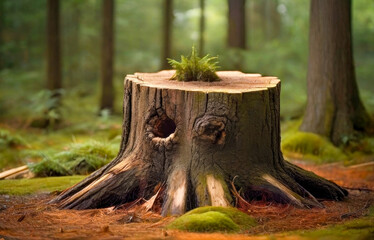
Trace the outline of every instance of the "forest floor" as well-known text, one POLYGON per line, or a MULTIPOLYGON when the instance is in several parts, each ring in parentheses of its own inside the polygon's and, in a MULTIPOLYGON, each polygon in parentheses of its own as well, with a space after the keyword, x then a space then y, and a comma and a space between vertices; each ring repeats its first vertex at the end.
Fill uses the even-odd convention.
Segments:
POLYGON ((162 218, 159 214, 151 212, 141 213, 135 208, 124 210, 115 210, 111 208, 87 210, 59 210, 53 205, 48 204, 48 201, 54 197, 56 193, 42 193, 27 195, 0 195, 0 239, 151 239, 322 239, 374 239, 374 189, 374 162, 345 167, 337 163, 321 165, 295 161, 295 163, 302 167, 312 171, 343 186, 348 188, 350 195, 342 202, 326 201, 322 202, 327 208, 301 209, 286 205, 261 202, 253 202, 250 208, 245 210, 256 219, 259 224, 248 231, 237 234, 215 233, 191 233, 165 229, 166 225, 172 221, 173 217, 162 218))

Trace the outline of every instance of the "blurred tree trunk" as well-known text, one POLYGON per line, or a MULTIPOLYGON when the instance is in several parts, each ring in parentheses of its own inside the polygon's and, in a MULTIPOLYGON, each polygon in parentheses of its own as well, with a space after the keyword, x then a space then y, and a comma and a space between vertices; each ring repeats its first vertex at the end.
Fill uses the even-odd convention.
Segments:
POLYGON ((59 0, 48 0, 47 5, 47 43, 48 41, 47 48, 47 88, 51 90, 59 89, 62 87, 61 76, 61 60, 60 53, 61 55, 60 42, 60 28, 59 24, 60 4, 59 0))
POLYGON ((204 55, 204 51, 205 33, 205 0, 200 0, 200 9, 201 13, 200 20, 200 31, 199 48, 199 55, 202 56, 204 55))
POLYGON ((336 145, 342 143, 343 138, 349 139, 358 131, 365 131, 369 127, 371 120, 364 107, 360 99, 357 84, 355 78, 355 72, 353 60, 351 28, 351 0, 311 0, 310 20, 309 51, 309 60, 307 80, 307 93, 308 99, 306 111, 303 122, 300 129, 303 131, 311 132, 326 136, 336 145))
POLYGON ((259 39, 261 45, 264 40, 271 40, 279 36, 281 32, 281 17, 277 9, 278 5, 278 0, 265 0, 257 1, 251 1, 251 13, 254 13, 251 19, 251 27, 254 27, 258 29, 258 33, 262 35, 259 39))
POLYGON ((113 24, 114 16, 114 0, 103 0, 102 25, 102 64, 101 68, 102 74, 101 83, 101 95, 100 110, 106 109, 113 110, 114 95, 113 80, 113 64, 114 42, 114 28, 113 24))
POLYGON ((5 22, 5 12, 4 1, 0 1, 0 36, 0 70, 3 69, 5 64, 4 61, 3 49, 2 48, 4 41, 4 32, 3 34, 5 27, 4 28, 5 22))
POLYGON ((62 37, 63 41, 62 45, 63 47, 63 64, 67 70, 64 81, 65 84, 73 87, 78 80, 81 79, 80 72, 80 61, 81 63, 80 55, 81 51, 80 42, 81 14, 81 8, 82 2, 78 1, 73 2, 64 2, 68 5, 66 7, 67 11, 64 12, 65 9, 62 10, 64 17, 62 21, 64 22, 62 29, 63 35, 62 37))
POLYGON ((235 69, 239 70, 243 70, 243 60, 244 62, 243 56, 242 49, 246 49, 246 23, 245 25, 246 19, 245 14, 246 10, 245 5, 246 0, 228 0, 228 48, 234 48, 235 54, 234 58, 231 60, 233 64, 235 69))
POLYGON ((234 48, 246 49, 246 29, 245 20, 246 22, 245 13, 245 0, 228 0, 228 17, 229 21, 228 28, 228 46, 234 48))
POLYGON ((173 1, 171 0, 164 0, 163 7, 163 47, 162 51, 161 68, 164 69, 168 69, 171 67, 168 63, 167 58, 171 57, 172 26, 173 18, 173 1))
POLYGON ((281 21, 280 15, 277 9, 278 4, 278 0, 264 0, 266 1, 263 1, 265 5, 264 11, 265 9, 264 17, 265 15, 265 36, 266 40, 271 40, 279 36, 280 35, 281 21))

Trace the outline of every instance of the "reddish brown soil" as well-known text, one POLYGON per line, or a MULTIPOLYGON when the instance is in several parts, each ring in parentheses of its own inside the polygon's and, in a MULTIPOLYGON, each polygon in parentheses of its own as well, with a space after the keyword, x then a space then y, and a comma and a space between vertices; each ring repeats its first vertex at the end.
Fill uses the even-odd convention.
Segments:
POLYGON ((333 180, 343 186, 351 188, 360 188, 360 190, 351 190, 348 198, 342 202, 324 201, 325 209, 298 209, 288 205, 284 205, 259 202, 254 202, 245 210, 259 222, 258 226, 242 234, 200 234, 165 230, 162 228, 174 218, 163 218, 155 213, 141 211, 139 208, 128 210, 99 209, 91 210, 59 210, 54 206, 46 204, 54 196, 50 195, 38 195, 21 197, 0 195, 0 238, 11 239, 130 239, 265 239, 263 235, 301 229, 313 229, 331 224, 343 222, 349 219, 360 217, 366 213, 368 208, 374 201, 374 173, 374 164, 347 168, 337 164, 317 166, 299 163, 299 165, 329 179, 333 180))

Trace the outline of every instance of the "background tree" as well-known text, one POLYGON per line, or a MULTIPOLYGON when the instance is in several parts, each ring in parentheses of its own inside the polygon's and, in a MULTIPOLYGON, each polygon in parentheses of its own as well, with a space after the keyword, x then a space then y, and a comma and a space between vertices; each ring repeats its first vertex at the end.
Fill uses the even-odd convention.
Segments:
POLYGON ((199 25, 200 29, 199 27, 200 32, 199 37, 200 37, 199 42, 199 55, 202 56, 204 55, 204 51, 205 31, 205 0, 200 0, 200 9, 201 13, 199 25))
POLYGON ((164 0, 163 9, 163 40, 162 42, 163 46, 162 50, 161 67, 163 69, 169 69, 170 65, 168 64, 167 59, 171 57, 172 32, 173 12, 173 1, 171 0, 164 0))
POLYGON ((77 81, 82 81, 82 75, 80 70, 82 65, 81 52, 82 54, 81 37, 81 30, 82 7, 84 4, 84 2, 77 0, 69 1, 62 2, 61 7, 62 8, 61 12, 64 17, 61 20, 61 28, 62 51, 63 75, 63 80, 65 88, 67 86, 71 87, 76 85, 77 81))
POLYGON ((228 46, 234 48, 246 49, 246 27, 245 20, 246 22, 245 13, 245 0, 228 0, 228 22, 229 20, 228 27, 228 46))
POLYGON ((59 89, 62 87, 61 78, 61 59, 60 55, 61 51, 60 46, 60 23, 59 19, 60 9, 60 0, 48 0, 47 5, 47 42, 48 40, 47 49, 47 88, 51 90, 59 89))
POLYGON ((239 50, 246 49, 246 26, 245 21, 246 23, 245 10, 246 12, 245 4, 246 0, 228 0, 228 32, 227 39, 229 48, 233 48, 234 52, 233 56, 234 56, 231 60, 233 64, 233 68, 237 70, 242 70, 243 68, 244 53, 239 50))
POLYGON ((326 136, 335 144, 341 143, 344 137, 352 137, 356 131, 362 131, 366 130, 370 123, 370 118, 365 109, 360 99, 356 81, 353 61, 351 27, 351 0, 311 0, 310 16, 309 59, 307 79, 307 94, 308 98, 306 112, 300 129, 303 131, 311 132, 326 136))
POLYGON ((261 1, 262 4, 264 4, 264 9, 265 27, 264 32, 265 30, 265 38, 268 40, 274 39, 280 35, 281 27, 281 20, 280 15, 277 9, 278 4, 278 0, 264 0, 266 1, 261 1))
POLYGON ((102 17, 102 64, 101 68, 102 74, 101 83, 101 96, 100 109, 106 109, 113 110, 114 95, 113 82, 113 64, 114 42, 114 29, 113 25, 114 15, 114 0, 103 0, 102 17))
MULTIPOLYGON (((4 6, 4 1, 0 1, 0 11, 2 14, 0 16, 0 46, 4 45, 3 44, 3 36, 5 20, 4 11, 5 7, 4 6)), ((4 68, 4 62, 3 58, 2 49, 0 49, 0 70, 4 68)))

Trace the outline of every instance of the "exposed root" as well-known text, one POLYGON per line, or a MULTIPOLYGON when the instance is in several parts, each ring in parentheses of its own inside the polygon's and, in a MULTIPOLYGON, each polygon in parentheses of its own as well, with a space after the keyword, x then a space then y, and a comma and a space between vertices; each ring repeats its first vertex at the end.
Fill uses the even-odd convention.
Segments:
POLYGON ((162 216, 171 215, 179 215, 184 213, 186 209, 187 186, 186 172, 182 170, 175 170, 170 176, 168 180, 168 185, 164 203, 162 210, 162 216))
POLYGON ((132 203, 137 206, 141 203, 141 209, 146 212, 154 208, 155 202, 162 206, 160 211, 163 216, 183 214, 189 208, 208 205, 215 206, 231 206, 232 196, 236 197, 236 206, 248 207, 251 200, 273 201, 286 204, 291 204, 300 208, 325 207, 315 197, 340 201, 348 192, 334 183, 319 177, 312 173, 286 162, 285 166, 274 173, 253 177, 254 181, 247 184, 242 182, 238 185, 244 189, 244 193, 240 194, 236 189, 234 183, 231 182, 232 189, 228 188, 225 181, 210 174, 205 175, 200 173, 197 182, 189 182, 186 170, 182 168, 178 168, 171 172, 166 183, 165 194, 160 188, 156 190, 148 188, 154 185, 158 182, 150 182, 147 178, 148 169, 145 165, 141 166, 135 162, 122 161, 100 176, 86 184, 80 191, 68 190, 61 195, 58 207, 68 209, 76 209, 99 208, 113 206, 125 206, 124 203, 132 203), (141 199, 142 201, 132 202, 141 199))
POLYGON ((76 193, 69 198, 62 201, 61 202, 59 205, 61 208, 69 208, 69 205, 71 209, 72 208, 74 207, 73 203, 76 201, 80 201, 77 199, 80 199, 96 186, 104 181, 108 179, 113 175, 109 174, 105 174, 105 175, 101 177, 95 181, 91 183, 80 191, 76 193))
POLYGON ((100 208, 119 205, 125 202, 130 202, 140 197, 141 190, 142 186, 140 185, 141 181, 140 170, 138 167, 133 167, 125 171, 115 175, 109 172, 92 182, 80 191, 65 199, 59 202, 58 207, 68 209, 77 209, 100 208), (119 192, 118 189, 122 189, 119 192))
POLYGON ((261 177, 265 180, 270 184, 273 186, 273 187, 269 188, 269 189, 271 192, 273 188, 274 187, 277 188, 277 191, 274 191, 274 194, 278 194, 281 193, 281 198, 286 198, 287 200, 288 201, 295 205, 300 207, 304 207, 304 205, 301 200, 302 200, 302 197, 291 190, 277 180, 271 176, 267 174, 266 174, 261 177))
POLYGON ((220 181, 215 178, 211 175, 207 175, 207 186, 210 197, 212 207, 213 206, 229 206, 230 204, 227 199, 226 199, 224 190, 222 185, 220 181))
POLYGON ((341 200, 348 195, 348 191, 334 183, 323 178, 318 176, 310 171, 307 171, 297 166, 285 161, 285 169, 290 176, 292 178, 312 195, 317 199, 336 200, 341 200))

